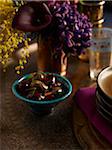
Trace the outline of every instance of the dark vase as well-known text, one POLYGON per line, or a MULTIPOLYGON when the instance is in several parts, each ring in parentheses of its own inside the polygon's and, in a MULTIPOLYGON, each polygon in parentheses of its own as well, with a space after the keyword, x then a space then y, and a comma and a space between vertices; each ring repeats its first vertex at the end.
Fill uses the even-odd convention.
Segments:
POLYGON ((38 40, 38 44, 37 59, 37 63, 38 71, 48 72, 57 73, 63 76, 66 75, 67 67, 67 57, 66 57, 64 52, 62 51, 64 50, 56 52, 55 47, 54 49, 52 37, 47 37, 47 38, 44 36, 40 35, 38 40))

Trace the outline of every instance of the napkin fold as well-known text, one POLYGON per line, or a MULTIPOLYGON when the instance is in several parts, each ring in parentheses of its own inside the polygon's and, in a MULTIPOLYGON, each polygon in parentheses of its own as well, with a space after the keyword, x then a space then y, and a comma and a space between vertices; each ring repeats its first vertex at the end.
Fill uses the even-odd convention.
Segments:
POLYGON ((87 87, 86 88, 82 88, 77 91, 75 97, 77 98, 75 99, 77 104, 78 104, 80 108, 84 113, 87 117, 88 119, 93 125, 101 134, 103 136, 112 144, 112 124, 111 124, 100 115, 96 109, 95 91, 95 88, 87 87))

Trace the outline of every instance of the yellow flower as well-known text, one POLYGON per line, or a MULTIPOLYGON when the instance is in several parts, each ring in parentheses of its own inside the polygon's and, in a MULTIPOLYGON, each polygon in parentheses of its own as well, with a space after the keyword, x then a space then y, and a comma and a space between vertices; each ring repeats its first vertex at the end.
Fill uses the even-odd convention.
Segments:
POLYGON ((11 0, 0 0, 0 62, 3 66, 3 70, 5 70, 7 63, 9 59, 15 51, 15 50, 18 46, 19 43, 23 43, 25 48, 24 49, 24 54, 22 54, 20 60, 18 60, 18 64, 20 65, 16 68, 18 74, 21 72, 19 71, 25 67, 23 65, 27 62, 26 60, 28 56, 29 58, 29 54, 27 50, 28 45, 28 41, 30 41, 30 38, 24 39, 25 33, 21 31, 16 30, 12 28, 12 23, 15 13, 18 8, 13 6, 13 1, 11 0))

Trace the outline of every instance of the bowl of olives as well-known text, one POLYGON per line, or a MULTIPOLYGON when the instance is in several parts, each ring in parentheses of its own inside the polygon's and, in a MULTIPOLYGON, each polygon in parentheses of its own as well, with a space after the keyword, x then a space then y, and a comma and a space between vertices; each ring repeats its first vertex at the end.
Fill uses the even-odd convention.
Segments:
POLYGON ((12 86, 12 91, 13 93, 16 97, 29 105, 31 110, 35 113, 41 115, 46 115, 52 112, 52 111, 57 104, 67 99, 71 93, 72 91, 72 86, 70 82, 67 78, 62 76, 58 74, 46 72, 35 72, 33 73, 27 74, 25 75, 21 78, 15 81, 14 82, 12 86))

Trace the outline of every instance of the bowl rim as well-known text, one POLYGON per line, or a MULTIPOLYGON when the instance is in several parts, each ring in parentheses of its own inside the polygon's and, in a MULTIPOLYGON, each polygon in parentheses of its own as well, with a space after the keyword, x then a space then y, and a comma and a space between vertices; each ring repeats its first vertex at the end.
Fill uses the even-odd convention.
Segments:
POLYGON ((108 66, 108 67, 103 68, 100 72, 97 77, 97 84, 98 86, 101 90, 109 99, 110 100, 112 100, 112 96, 108 95, 101 86, 101 84, 99 80, 101 79, 103 73, 107 74, 104 72, 109 71, 111 71, 112 70, 112 66, 108 66))
MULTIPOLYGON (((69 89, 68 87, 68 92, 63 96, 59 98, 53 100, 49 100, 45 101, 47 100, 37 101, 39 100, 35 101, 37 100, 32 100, 24 97, 19 94, 16 89, 16 85, 24 79, 25 79, 32 76, 33 73, 30 73, 25 75, 19 79, 15 80, 12 85, 12 91, 15 96, 21 100, 25 102, 27 102, 33 104, 51 104, 63 101, 71 94, 72 90, 72 85, 69 80, 65 77, 55 73, 52 73, 53 75, 60 78, 65 81, 68 85, 69 89)), ((44 72, 45 74, 49 74, 51 72, 44 72)))

